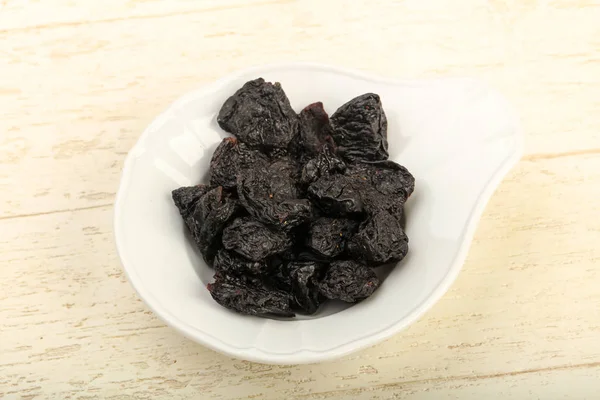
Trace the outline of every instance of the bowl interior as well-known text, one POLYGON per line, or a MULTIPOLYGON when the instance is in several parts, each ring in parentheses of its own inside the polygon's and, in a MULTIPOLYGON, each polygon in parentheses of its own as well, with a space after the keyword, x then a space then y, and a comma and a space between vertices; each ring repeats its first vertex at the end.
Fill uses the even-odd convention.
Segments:
POLYGON ((407 83, 391 83, 325 67, 298 65, 254 69, 225 79, 186 95, 152 123, 128 157, 116 206, 115 225, 118 248, 127 274, 138 293, 161 318, 188 336, 206 345, 239 357, 268 362, 302 362, 330 358, 381 340, 414 320, 441 296, 457 274, 469 244, 475 223, 495 186, 519 153, 517 121, 502 97, 477 81, 457 79, 407 83), (396 268, 379 271, 387 276, 379 290, 370 298, 351 307, 331 302, 313 317, 300 317, 290 321, 241 316, 225 309, 214 302, 205 287, 212 279, 212 273, 190 241, 169 193, 177 187, 205 182, 211 155, 226 133, 217 126, 216 114, 226 98, 248 80, 259 76, 282 85, 296 111, 313 102, 322 101, 330 114, 349 99, 366 92, 379 93, 387 116, 390 159, 406 166, 416 178, 416 189, 406 206, 410 253, 396 268))

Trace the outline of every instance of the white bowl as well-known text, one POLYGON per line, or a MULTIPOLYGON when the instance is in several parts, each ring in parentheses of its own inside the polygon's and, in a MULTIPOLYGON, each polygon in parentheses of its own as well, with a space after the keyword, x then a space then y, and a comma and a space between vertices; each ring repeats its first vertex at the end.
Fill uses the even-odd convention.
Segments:
POLYGON ((311 64, 287 64, 252 68, 229 76, 186 95, 177 101, 148 127, 127 157, 116 201, 114 226, 117 246, 126 274, 140 297, 166 323, 193 340, 228 355, 257 362, 290 364, 318 362, 339 357, 382 341, 414 322, 445 293, 457 276, 466 256, 477 223, 488 200, 503 177, 520 158, 522 143, 518 120, 504 98, 481 82, 469 79, 443 79, 423 81, 390 81, 343 69, 311 64), (330 114, 346 101, 367 91, 380 94, 387 117, 390 159, 406 166, 416 177, 416 190, 407 204, 407 234, 410 240, 410 254, 392 271, 372 297, 346 309, 331 305, 312 317, 280 320, 243 316, 230 311, 215 303, 206 288, 213 275, 186 236, 184 225, 171 198, 172 189, 205 181, 212 153, 225 134, 216 124, 216 114, 225 100, 247 81, 259 77, 281 83, 296 111, 315 101, 322 101, 330 114))

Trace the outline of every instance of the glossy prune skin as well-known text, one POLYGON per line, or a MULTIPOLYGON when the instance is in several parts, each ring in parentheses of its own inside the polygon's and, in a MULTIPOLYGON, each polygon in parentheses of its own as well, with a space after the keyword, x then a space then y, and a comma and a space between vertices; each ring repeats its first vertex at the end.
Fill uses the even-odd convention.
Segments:
POLYGON ((307 187, 321 177, 344 173, 347 167, 345 163, 332 152, 329 146, 325 145, 320 150, 316 156, 308 161, 303 167, 300 179, 300 186, 307 187))
POLYGON ((195 242, 209 265, 212 265, 214 257, 221 246, 221 238, 224 227, 236 214, 240 209, 239 202, 229 196, 224 192, 222 187, 218 187, 209 191, 197 201, 194 211, 185 218, 186 224, 195 242))
POLYGON ((368 265, 374 267, 402 260, 406 255, 408 251, 408 239, 401 225, 401 222, 385 210, 381 210, 361 224, 358 231, 348 243, 348 249, 350 253, 358 259, 362 260, 368 265))
POLYGON ((319 284, 320 293, 328 299, 336 299, 351 303, 357 302, 371 296, 379 286, 380 282, 373 270, 363 264, 353 261, 334 261, 330 265, 324 277, 319 284))
POLYGON ((364 207, 361 192, 355 189, 355 184, 352 178, 344 175, 331 175, 322 177, 308 187, 308 198, 326 215, 336 217, 343 217, 364 212, 364 207))
POLYGON ((415 178, 405 167, 387 159, 386 161, 373 162, 356 164, 348 168, 347 175, 356 176, 368 180, 374 189, 381 194, 387 196, 402 196, 404 201, 410 197, 414 190, 415 184, 415 178))
POLYGON ((225 249, 234 251, 249 260, 258 262, 266 259, 267 257, 283 253, 291 248, 292 242, 287 234, 283 232, 267 226, 260 222, 255 220, 250 217, 243 217, 235 220, 223 230, 222 242, 225 249))
POLYGON ((321 102, 316 102, 305 107, 299 114, 299 123, 298 134, 292 146, 292 153, 298 157, 303 162, 305 162, 319 153, 324 145, 331 146, 332 142, 331 136, 333 132, 327 112, 325 111, 321 102))
POLYGON ((316 312, 324 301, 335 299, 353 303, 369 297, 381 284, 372 268, 401 260, 408 253, 408 239, 404 231, 406 220, 404 204, 414 191, 415 179, 406 168, 388 160, 387 121, 379 96, 372 93, 363 94, 342 105, 330 118, 321 102, 310 104, 296 115, 279 83, 271 84, 259 78, 246 83, 225 101, 217 117, 218 125, 235 136, 223 139, 211 157, 208 186, 183 187, 172 192, 173 200, 208 264, 213 266, 215 283, 207 285, 212 297, 222 306, 246 315, 291 317, 296 312, 310 315, 316 312))
POLYGON ((194 210, 196 204, 202 196, 203 196, 209 191, 209 187, 205 185, 197 185, 195 186, 185 187, 181 187, 172 191, 172 198, 181 215, 184 219, 188 217, 194 210))
POLYGON ((334 130, 332 135, 337 147, 338 154, 350 162, 386 160, 388 156, 387 129, 387 119, 379 95, 372 93, 366 93, 355 98, 344 104, 330 117, 334 130))
POLYGON ((243 171, 253 168, 263 168, 267 166, 269 162, 267 157, 259 151, 251 149, 233 137, 228 137, 223 139, 221 143, 214 152, 210 164, 210 182, 211 186, 222 186, 227 189, 232 189, 236 187, 237 181, 237 176, 243 171))
POLYGON ((298 117, 292 108, 288 99, 280 84, 276 83, 265 82, 263 78, 259 78, 246 83, 233 95, 226 100, 218 114, 217 121, 221 128, 235 135, 237 139, 251 147, 267 152, 279 149, 287 149, 298 132, 298 117))
POLYGON ((405 167, 399 165, 391 161, 380 161, 382 162, 364 163, 350 165, 346 171, 346 175, 351 178, 355 188, 361 195, 363 202, 366 215, 373 215, 377 213, 381 210, 387 211, 399 221, 404 221, 404 204, 413 191, 415 180, 405 167))
POLYGON ((245 275, 260 275, 267 274, 272 269, 267 260, 253 261, 247 259, 232 251, 221 248, 218 252, 214 260, 214 266, 215 273, 227 275, 234 275, 238 276, 245 275))
POLYGON ((358 222, 354 220, 322 217, 312 221, 308 234, 307 245, 317 254, 327 259, 335 258, 345 252, 346 248, 346 242, 356 233, 358 226, 358 222))
POLYGON ((207 285, 208 290, 215 301, 222 306, 239 313, 247 315, 262 316, 294 317, 295 315, 290 306, 290 297, 287 293, 256 285, 252 285, 245 282, 237 282, 217 277, 216 281, 207 285))
POLYGON ((319 276, 322 266, 314 262, 296 262, 288 264, 288 270, 290 275, 291 285, 291 291, 293 302, 293 306, 307 314, 314 314, 318 309, 321 303, 322 297, 319 291, 319 276))
POLYGON ((270 264, 271 268, 269 274, 264 275, 265 282, 269 287, 286 292, 286 293, 290 293, 292 289, 292 283, 290 273, 288 267, 290 263, 281 256, 276 256, 270 259, 270 264))
POLYGON ((284 161, 280 160, 272 164, 268 170, 260 169, 252 169, 242 172, 238 177, 237 191, 241 203, 249 214, 264 223, 282 229, 287 230, 301 224, 310 218, 312 214, 312 207, 309 201, 305 199, 298 199, 298 190, 293 176, 298 173, 294 167, 284 161))

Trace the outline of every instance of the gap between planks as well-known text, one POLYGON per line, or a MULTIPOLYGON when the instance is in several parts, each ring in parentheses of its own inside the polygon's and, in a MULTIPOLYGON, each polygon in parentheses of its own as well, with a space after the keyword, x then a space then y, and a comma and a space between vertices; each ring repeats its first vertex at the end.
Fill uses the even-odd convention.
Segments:
POLYGON ((85 207, 81 207, 77 208, 56 210, 45 212, 41 212, 28 214, 12 215, 0 217, 0 221, 3 220, 22 218, 34 217, 41 216, 56 214, 71 212, 83 211, 88 210, 101 208, 112 207, 114 203, 109 203, 107 204, 103 204, 85 207))
POLYGON ((600 368, 600 362, 587 363, 570 365, 561 365, 557 366, 516 371, 505 372, 493 374, 477 375, 461 375, 435 378, 406 381, 394 383, 382 384, 371 386, 367 389, 359 388, 344 390, 338 390, 312 393, 299 396, 301 398, 309 398, 317 396, 343 394, 357 394, 366 391, 371 391, 379 389, 392 389, 396 388, 400 389, 408 385, 414 384, 433 383, 447 383, 455 381, 473 381, 493 379, 518 376, 528 374, 561 371, 576 369, 587 369, 600 368))

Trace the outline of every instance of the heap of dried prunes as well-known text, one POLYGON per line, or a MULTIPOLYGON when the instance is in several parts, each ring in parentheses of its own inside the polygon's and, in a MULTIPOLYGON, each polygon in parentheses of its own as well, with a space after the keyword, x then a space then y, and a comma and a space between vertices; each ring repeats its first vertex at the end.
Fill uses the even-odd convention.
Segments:
POLYGON ((223 104, 217 118, 220 127, 235 136, 224 138, 212 156, 209 183, 173 190, 172 197, 194 241, 208 265, 214 268, 214 282, 207 287, 216 302, 225 307, 247 315, 291 317, 296 313, 313 314, 329 298, 354 303, 369 297, 381 284, 372 268, 402 260, 408 252, 408 239, 404 231, 404 205, 414 189, 415 180, 406 168, 388 160, 387 121, 379 96, 372 93, 363 94, 342 105, 330 118, 320 102, 310 104, 296 115, 280 83, 271 84, 259 78, 246 83, 223 104))

